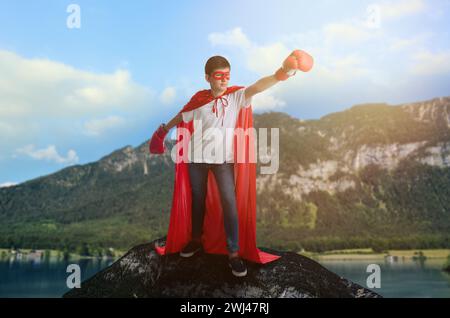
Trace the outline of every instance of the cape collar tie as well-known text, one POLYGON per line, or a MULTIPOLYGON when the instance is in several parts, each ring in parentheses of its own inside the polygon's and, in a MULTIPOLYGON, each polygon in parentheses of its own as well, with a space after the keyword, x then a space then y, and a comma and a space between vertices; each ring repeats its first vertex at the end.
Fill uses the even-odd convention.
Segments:
POLYGON ((225 114, 225 109, 228 105, 228 100, 226 96, 221 95, 221 96, 214 98, 214 103, 212 108, 212 112, 216 114, 216 119, 218 116, 218 102, 220 99, 222 106, 222 127, 225 114))

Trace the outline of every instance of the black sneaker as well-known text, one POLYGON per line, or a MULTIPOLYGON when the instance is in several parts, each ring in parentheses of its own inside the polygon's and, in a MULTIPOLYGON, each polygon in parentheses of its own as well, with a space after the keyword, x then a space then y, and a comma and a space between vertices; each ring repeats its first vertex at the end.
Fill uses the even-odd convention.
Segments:
POLYGON ((183 257, 187 258, 192 256, 197 252, 201 250, 202 246, 201 242, 200 242, 192 240, 181 250, 180 255, 182 257, 183 257))
POLYGON ((237 277, 243 277, 247 275, 247 269, 243 261, 238 257, 232 257, 234 258, 229 258, 229 266, 230 266, 232 270, 232 274, 237 277))

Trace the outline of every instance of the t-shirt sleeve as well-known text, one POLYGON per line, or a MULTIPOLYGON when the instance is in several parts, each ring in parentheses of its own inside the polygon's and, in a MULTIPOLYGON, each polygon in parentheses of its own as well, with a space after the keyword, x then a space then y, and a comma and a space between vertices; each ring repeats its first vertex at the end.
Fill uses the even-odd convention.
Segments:
POLYGON ((193 119, 193 111, 195 110, 190 110, 192 111, 182 112, 182 118, 185 123, 189 122, 190 121, 193 119))
POLYGON ((241 108, 245 108, 250 106, 252 102, 252 98, 246 99, 245 96, 245 92, 246 88, 244 88, 237 91, 236 92, 236 102, 238 106, 239 110, 241 108))

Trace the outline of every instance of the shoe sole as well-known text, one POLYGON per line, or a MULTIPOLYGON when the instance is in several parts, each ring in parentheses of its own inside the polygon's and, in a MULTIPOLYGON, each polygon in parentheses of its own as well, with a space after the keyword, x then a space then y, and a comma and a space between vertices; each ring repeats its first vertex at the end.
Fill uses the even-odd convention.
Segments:
POLYGON ((200 248, 192 252, 188 253, 186 253, 180 252, 180 256, 186 258, 192 257, 193 255, 199 251, 200 251, 200 248))
POLYGON ((232 270, 233 275, 237 277, 245 277, 247 275, 247 271, 240 273, 233 271, 232 270))
MULTIPOLYGON (((233 270, 232 269, 232 274, 237 277, 245 277, 247 274, 247 270, 246 270, 243 272, 237 272, 233 270)), ((232 267, 229 264, 230 268, 232 267)))

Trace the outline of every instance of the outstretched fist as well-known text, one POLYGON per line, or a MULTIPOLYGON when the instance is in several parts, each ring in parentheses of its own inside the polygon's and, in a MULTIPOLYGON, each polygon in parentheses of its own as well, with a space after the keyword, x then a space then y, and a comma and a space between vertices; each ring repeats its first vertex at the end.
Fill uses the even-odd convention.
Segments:
POLYGON ((313 60, 312 56, 305 52, 301 50, 294 50, 283 62, 282 67, 275 72, 275 76, 278 80, 283 81, 291 76, 295 75, 296 71, 299 70, 304 72, 308 72, 312 68, 313 64, 313 60))

